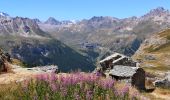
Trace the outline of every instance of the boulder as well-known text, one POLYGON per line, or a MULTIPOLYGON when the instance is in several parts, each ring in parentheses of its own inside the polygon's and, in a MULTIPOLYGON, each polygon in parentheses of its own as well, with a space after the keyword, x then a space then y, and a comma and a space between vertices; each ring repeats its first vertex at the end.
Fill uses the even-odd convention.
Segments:
POLYGON ((153 82, 154 86, 159 87, 170 87, 170 72, 166 73, 165 72, 165 77, 163 79, 159 79, 153 82))
POLYGON ((145 55, 145 60, 156 60, 156 58, 152 55, 145 55))
POLYGON ((11 61, 10 55, 7 53, 5 54, 0 48, 0 72, 7 72, 9 68, 7 67, 9 67, 7 63, 11 61))
POLYGON ((56 73, 59 73, 59 69, 58 66, 54 65, 48 65, 46 66, 39 66, 35 68, 33 68, 44 72, 56 73))

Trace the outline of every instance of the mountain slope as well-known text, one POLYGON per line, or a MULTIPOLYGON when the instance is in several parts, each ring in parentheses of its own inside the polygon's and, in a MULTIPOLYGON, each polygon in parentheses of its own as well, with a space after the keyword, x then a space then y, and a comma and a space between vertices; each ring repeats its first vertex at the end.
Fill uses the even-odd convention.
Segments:
POLYGON ((69 47, 57 40, 52 38, 49 34, 41 30, 35 21, 31 19, 27 18, 18 17, 14 18, 8 17, 8 18, 3 16, 0 20, 0 47, 11 54, 12 57, 19 59, 24 62, 29 66, 26 67, 31 67, 39 65, 43 65, 54 64, 58 65, 62 72, 63 71, 69 71, 74 70, 81 69, 84 71, 88 71, 93 70, 94 66, 92 62, 88 60, 88 57, 86 57, 73 50, 73 49, 69 47))
POLYGON ((162 31, 158 33, 154 33, 156 34, 152 36, 144 41, 137 52, 135 54, 133 57, 135 59, 139 60, 141 62, 141 66, 149 70, 163 71, 167 71, 170 70, 170 59, 169 61, 170 57, 170 29, 169 29, 162 31))

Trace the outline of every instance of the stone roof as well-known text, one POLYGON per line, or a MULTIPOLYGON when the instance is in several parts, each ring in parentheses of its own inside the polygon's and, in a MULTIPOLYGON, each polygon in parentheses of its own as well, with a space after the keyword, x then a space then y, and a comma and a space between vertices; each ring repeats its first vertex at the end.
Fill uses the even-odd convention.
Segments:
POLYGON ((123 57, 127 57, 119 53, 115 53, 111 55, 100 61, 100 63, 102 63, 111 59, 119 55, 123 57))
POLYGON ((119 61, 127 57, 125 56, 123 56, 117 59, 112 62, 114 64, 119 61))
POLYGON ((139 67, 135 67, 127 66, 116 65, 115 67, 114 65, 114 68, 110 70, 109 74, 112 75, 122 77, 132 77, 136 72, 138 68, 139 70, 139 67))

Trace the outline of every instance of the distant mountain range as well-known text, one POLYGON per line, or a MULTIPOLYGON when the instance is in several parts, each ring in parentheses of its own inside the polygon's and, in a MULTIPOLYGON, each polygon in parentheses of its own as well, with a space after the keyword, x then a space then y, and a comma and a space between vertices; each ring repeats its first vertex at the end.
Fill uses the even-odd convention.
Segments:
POLYGON ((140 17, 135 17, 135 16, 127 18, 121 19, 113 17, 105 16, 107 17, 101 16, 99 17, 95 16, 90 19, 86 19, 79 21, 75 23, 63 24, 62 21, 56 21, 53 17, 53 20, 48 19, 45 23, 39 23, 40 28, 45 31, 49 33, 54 37, 59 40, 72 47, 79 51, 89 51, 89 50, 82 48, 82 44, 86 44, 88 41, 88 44, 96 44, 100 45, 96 48, 96 46, 93 51, 101 55, 97 58, 101 59, 105 56, 113 52, 119 52, 130 56, 134 54, 139 47, 143 40, 148 37, 152 34, 162 30, 170 27, 170 12, 162 7, 158 7, 158 8, 152 10, 148 13, 140 17), (52 23, 54 24, 49 24, 52 23))
POLYGON ((25 62, 29 64, 30 66, 35 65, 55 64, 59 65, 59 67, 65 71, 67 71, 71 69, 75 69, 79 68, 83 70, 92 70, 94 67, 94 63, 99 60, 114 52, 122 53, 126 55, 131 56, 137 51, 143 41, 148 38, 153 34, 170 27, 170 12, 162 7, 157 8, 152 10, 146 14, 140 17, 135 17, 135 16, 127 18, 121 19, 113 17, 105 16, 95 16, 90 19, 86 19, 79 21, 71 21, 67 20, 63 21, 59 21, 52 17, 50 17, 46 22, 42 22, 38 19, 33 19, 18 17, 11 17, 5 13, 0 13, 0 46, 8 51, 16 58, 20 59, 25 62))

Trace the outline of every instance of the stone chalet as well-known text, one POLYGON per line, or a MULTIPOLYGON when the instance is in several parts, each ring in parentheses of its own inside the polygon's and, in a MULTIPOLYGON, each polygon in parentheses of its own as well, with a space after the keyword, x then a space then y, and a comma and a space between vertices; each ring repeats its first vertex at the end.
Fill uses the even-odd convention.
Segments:
POLYGON ((131 85, 137 87, 139 89, 145 89, 145 71, 141 68, 139 67, 139 63, 136 62, 131 59, 131 58, 119 53, 115 53, 111 55, 100 61, 100 63, 101 67, 99 71, 103 73, 107 76, 110 76, 116 80, 122 80, 120 81, 124 80, 126 82, 131 83, 131 85))

